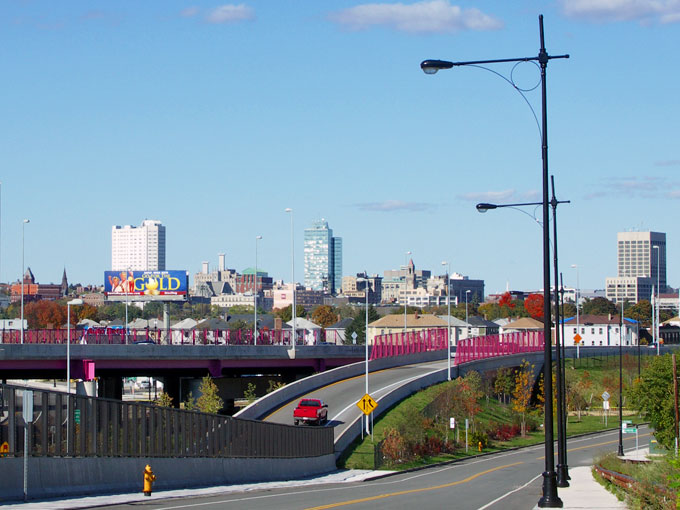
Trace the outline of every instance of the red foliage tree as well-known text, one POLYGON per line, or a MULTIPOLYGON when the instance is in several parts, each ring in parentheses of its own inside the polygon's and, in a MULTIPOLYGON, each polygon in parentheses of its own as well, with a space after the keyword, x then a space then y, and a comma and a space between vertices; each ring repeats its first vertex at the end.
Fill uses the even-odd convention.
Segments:
POLYGON ((512 297, 509 291, 506 291, 501 297, 498 303, 500 307, 502 307, 506 306, 511 309, 515 308, 516 304, 512 302, 512 297))
POLYGON ((543 310, 544 302, 544 298, 542 294, 531 294, 524 300, 524 305, 525 309, 530 316, 535 319, 542 319, 544 315, 543 310))

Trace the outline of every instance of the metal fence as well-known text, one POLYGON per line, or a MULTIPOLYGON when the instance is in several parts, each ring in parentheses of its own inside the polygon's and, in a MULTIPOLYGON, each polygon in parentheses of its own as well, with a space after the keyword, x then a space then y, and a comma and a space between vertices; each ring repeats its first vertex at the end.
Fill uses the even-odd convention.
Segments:
POLYGON ((544 336, 543 331, 523 331, 497 335, 489 335, 459 340, 456 352, 455 365, 459 364, 492 357, 531 352, 543 351, 544 347, 544 336))
POLYGON ((24 432, 28 426, 30 456, 107 457, 214 457, 281 458, 313 457, 332 454, 334 450, 333 428, 299 427, 255 421, 129 402, 73 395, 53 391, 33 389, 33 421, 26 424, 23 407, 25 388, 9 385, 0 385, 0 456, 22 456, 24 451, 24 432))

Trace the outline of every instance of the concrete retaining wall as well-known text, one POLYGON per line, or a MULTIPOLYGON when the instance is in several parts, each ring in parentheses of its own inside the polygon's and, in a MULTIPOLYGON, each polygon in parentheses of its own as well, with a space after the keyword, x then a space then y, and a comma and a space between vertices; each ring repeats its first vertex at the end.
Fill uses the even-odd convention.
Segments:
MULTIPOLYGON (((286 403, 300 396, 330 384, 346 379, 364 374, 365 368, 365 362, 360 362, 322 372, 313 376, 291 383, 259 399, 234 415, 235 418, 256 419, 262 419, 286 403)), ((446 351, 430 351, 422 353, 374 360, 369 362, 369 372, 418 363, 446 359, 446 351)))
MULTIPOLYGON (((146 463, 150 465, 156 477, 153 491, 195 487, 296 479, 322 474, 336 470, 334 455, 330 454, 322 457, 289 459, 193 458, 62 458, 38 457, 28 459, 28 499, 113 493, 142 492, 142 475, 146 463)), ((23 458, 0 458, 0 501, 23 500, 23 458)))

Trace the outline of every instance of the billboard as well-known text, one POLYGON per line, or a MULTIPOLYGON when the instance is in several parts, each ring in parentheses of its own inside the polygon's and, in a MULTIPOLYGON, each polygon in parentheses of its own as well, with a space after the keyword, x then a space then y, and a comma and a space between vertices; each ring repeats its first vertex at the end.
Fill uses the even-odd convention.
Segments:
POLYGON ((104 280, 104 293, 109 301, 186 301, 188 293, 188 272, 180 270, 168 270, 166 271, 105 271, 104 280))

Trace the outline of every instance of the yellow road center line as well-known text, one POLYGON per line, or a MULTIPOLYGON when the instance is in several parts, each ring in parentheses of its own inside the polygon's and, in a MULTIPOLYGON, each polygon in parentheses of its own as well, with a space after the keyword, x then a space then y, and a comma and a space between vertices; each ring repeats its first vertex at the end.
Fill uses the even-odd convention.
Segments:
POLYGON ((519 465, 524 462, 517 462, 515 463, 501 466, 478 473, 462 480, 441 485, 430 487, 421 488, 382 494, 365 498, 345 501, 306 509, 307 510, 323 510, 345 506, 382 499, 416 493, 442 489, 469 482, 479 477, 495 471, 519 465))

